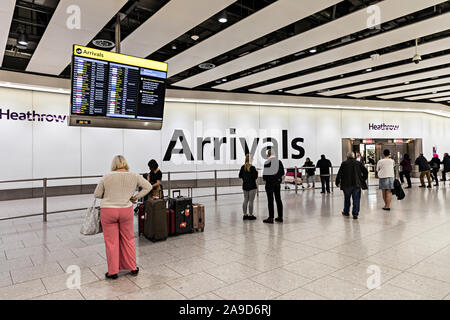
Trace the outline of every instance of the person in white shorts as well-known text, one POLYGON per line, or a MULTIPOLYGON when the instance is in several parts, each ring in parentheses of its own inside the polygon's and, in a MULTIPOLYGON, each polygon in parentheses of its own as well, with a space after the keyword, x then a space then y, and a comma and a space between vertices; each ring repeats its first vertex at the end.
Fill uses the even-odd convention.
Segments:
POLYGON ((377 166, 377 171, 379 179, 379 189, 382 190, 382 194, 385 205, 382 210, 390 211, 390 206, 392 198, 392 194, 391 190, 394 189, 394 180, 395 174, 394 170, 395 164, 394 160, 390 158, 390 151, 386 149, 383 153, 384 154, 384 158, 378 161, 377 166))

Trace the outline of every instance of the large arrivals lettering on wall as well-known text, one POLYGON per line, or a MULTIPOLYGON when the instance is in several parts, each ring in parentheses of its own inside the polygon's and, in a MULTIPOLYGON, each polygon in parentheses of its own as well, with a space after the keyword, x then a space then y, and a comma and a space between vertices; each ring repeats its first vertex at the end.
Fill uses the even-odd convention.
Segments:
POLYGON ((36 122, 51 122, 62 123, 66 122, 67 115, 55 114, 50 114, 36 113, 36 111, 19 112, 15 112, 8 109, 5 110, 0 108, 0 120, 26 121, 36 122))
MULTIPOLYGON (((204 160, 204 149, 207 144, 212 144, 213 150, 214 160, 221 161, 220 157, 222 153, 222 147, 229 147, 230 160, 237 160, 237 145, 239 144, 243 154, 250 154, 253 158, 261 140, 263 145, 260 153, 262 158, 267 158, 266 154, 268 149, 272 149, 275 154, 279 154, 279 144, 276 138, 272 137, 268 137, 262 138, 256 137, 249 141, 244 137, 240 137, 236 136, 236 129, 230 128, 228 137, 197 137, 197 144, 196 157, 194 157, 193 149, 190 145, 183 130, 179 129, 174 130, 164 156, 163 161, 171 161, 173 155, 184 155, 186 161, 200 161, 204 160), (178 142, 182 146, 177 148, 176 146, 178 142)), ((295 152, 291 154, 292 159, 299 159, 303 158, 305 154, 305 149, 299 144, 304 142, 304 138, 296 137, 290 141, 290 145, 295 152)), ((289 143, 288 130, 282 130, 281 159, 289 159, 289 143)))

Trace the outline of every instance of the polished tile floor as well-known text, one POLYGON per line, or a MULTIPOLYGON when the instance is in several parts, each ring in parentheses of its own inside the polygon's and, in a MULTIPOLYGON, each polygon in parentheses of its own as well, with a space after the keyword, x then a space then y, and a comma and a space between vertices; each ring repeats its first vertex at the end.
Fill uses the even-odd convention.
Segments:
MULTIPOLYGON (((104 280, 106 262, 102 235, 84 237, 79 233, 82 211, 50 215, 45 225, 40 216, 0 222, 0 299, 243 299, 450 299, 450 186, 422 190, 416 186, 407 191, 406 200, 394 200, 390 212, 382 211, 381 193, 375 187, 363 193, 360 220, 353 220, 342 216, 343 194, 337 190, 331 195, 322 195, 319 190, 302 190, 296 195, 293 191, 283 192, 285 211, 285 224, 268 225, 261 223, 267 212, 265 195, 261 192, 256 204, 258 221, 241 221, 241 195, 221 196, 217 202, 210 198, 195 199, 205 204, 207 225, 204 232, 169 238, 166 242, 153 243, 141 237, 136 239, 138 261, 141 271, 137 278, 124 274, 117 280, 104 280), (79 289, 68 289, 67 282, 71 275, 66 272, 73 264, 81 269, 81 284, 79 289)), ((39 211, 40 199, 0 202, 0 211, 3 216, 39 211)), ((49 201, 50 210, 84 206, 91 202, 91 196, 52 197, 49 201)))

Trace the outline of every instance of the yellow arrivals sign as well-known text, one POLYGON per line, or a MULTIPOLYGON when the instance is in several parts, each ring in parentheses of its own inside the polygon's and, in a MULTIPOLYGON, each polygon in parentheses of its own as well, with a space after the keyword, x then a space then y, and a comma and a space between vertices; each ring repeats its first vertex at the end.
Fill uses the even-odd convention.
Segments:
POLYGON ((159 71, 167 72, 168 68, 168 64, 167 63, 150 60, 107 51, 100 50, 81 46, 77 45, 74 45, 74 55, 77 56, 88 58, 123 64, 145 68, 151 69, 159 71))

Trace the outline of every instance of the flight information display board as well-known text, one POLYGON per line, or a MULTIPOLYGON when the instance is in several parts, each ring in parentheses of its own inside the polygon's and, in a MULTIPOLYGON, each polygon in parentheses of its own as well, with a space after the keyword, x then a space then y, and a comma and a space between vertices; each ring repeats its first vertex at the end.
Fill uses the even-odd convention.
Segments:
MULTIPOLYGON (((71 116, 81 116, 85 119, 101 117, 109 119, 159 120, 163 119, 167 72, 167 63, 159 62, 80 46, 74 45, 72 64, 72 83, 71 116)), ((88 121, 81 124, 91 123, 88 121)))

